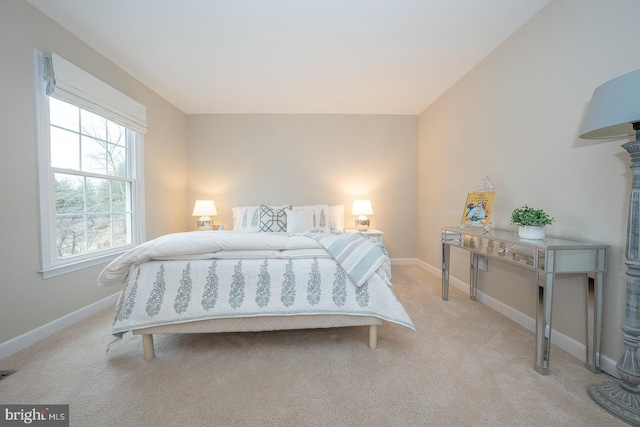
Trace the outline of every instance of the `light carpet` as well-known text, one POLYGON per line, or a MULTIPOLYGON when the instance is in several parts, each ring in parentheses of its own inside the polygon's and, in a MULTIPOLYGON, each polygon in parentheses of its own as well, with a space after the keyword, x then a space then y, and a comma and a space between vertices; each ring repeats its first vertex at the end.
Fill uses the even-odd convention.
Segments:
POLYGON ((155 337, 156 358, 146 363, 142 358, 141 336, 126 335, 123 341, 105 352, 114 310, 105 310, 0 362, 0 370, 19 371, 0 382, 0 404, 69 404, 71 426, 473 426, 617 426, 627 425, 596 405, 587 394, 587 386, 611 379, 604 374, 592 374, 582 362, 553 346, 548 377, 534 372, 533 334, 452 287, 449 302, 442 301, 440 279, 417 266, 393 266, 393 289, 414 322, 417 332, 387 322, 379 328, 378 350, 368 350, 368 327, 316 330, 226 334, 162 335, 155 337))

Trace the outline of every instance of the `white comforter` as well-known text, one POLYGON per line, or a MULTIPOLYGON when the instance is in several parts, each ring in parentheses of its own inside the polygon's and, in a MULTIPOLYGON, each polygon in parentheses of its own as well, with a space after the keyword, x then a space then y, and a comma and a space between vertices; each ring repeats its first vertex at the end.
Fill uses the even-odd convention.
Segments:
POLYGON ((272 258, 296 258, 313 256, 322 257, 331 257, 317 240, 301 235, 289 235, 285 233, 246 233, 230 231, 203 231, 199 232, 187 232, 170 234, 148 241, 129 251, 113 261, 101 272, 97 280, 99 285, 106 286, 120 285, 124 284, 132 267, 151 260, 201 259, 272 258))
POLYGON ((356 234, 345 234, 334 232, 308 232, 303 234, 271 233, 247 233, 228 231, 209 231, 207 232, 188 232, 169 234, 146 242, 127 252, 109 264, 100 274, 97 280, 98 284, 104 286, 123 285, 133 267, 150 260, 209 259, 268 259, 317 258, 335 258, 357 286, 361 286, 374 272, 391 277, 390 264, 384 247, 374 243, 362 235, 356 234))

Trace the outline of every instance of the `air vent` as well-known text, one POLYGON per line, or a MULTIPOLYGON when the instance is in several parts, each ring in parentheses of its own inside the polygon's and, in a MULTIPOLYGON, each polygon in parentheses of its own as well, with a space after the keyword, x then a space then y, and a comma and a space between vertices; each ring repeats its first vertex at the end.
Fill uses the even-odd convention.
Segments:
POLYGON ((15 373, 16 371, 0 371, 0 381, 15 373))

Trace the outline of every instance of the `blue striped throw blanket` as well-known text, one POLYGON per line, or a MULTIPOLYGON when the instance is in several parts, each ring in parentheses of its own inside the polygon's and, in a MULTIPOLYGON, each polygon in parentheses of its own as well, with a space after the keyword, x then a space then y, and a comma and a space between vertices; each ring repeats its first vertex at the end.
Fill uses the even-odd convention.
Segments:
POLYGON ((342 268, 354 284, 358 287, 364 284, 372 274, 382 267, 386 278, 390 278, 390 261, 387 252, 383 245, 375 243, 364 235, 359 233, 315 232, 306 232, 305 235, 318 241, 330 254, 342 268))

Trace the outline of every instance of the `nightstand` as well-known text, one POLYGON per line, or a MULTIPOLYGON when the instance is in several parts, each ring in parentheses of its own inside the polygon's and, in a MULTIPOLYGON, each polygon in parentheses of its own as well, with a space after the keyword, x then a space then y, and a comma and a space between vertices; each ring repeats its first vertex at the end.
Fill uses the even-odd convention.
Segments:
POLYGON ((382 231, 375 229, 370 228, 366 231, 359 231, 355 229, 346 229, 345 232, 348 233, 360 233, 366 236, 373 241, 378 243, 382 243, 382 238, 384 233, 382 231))

